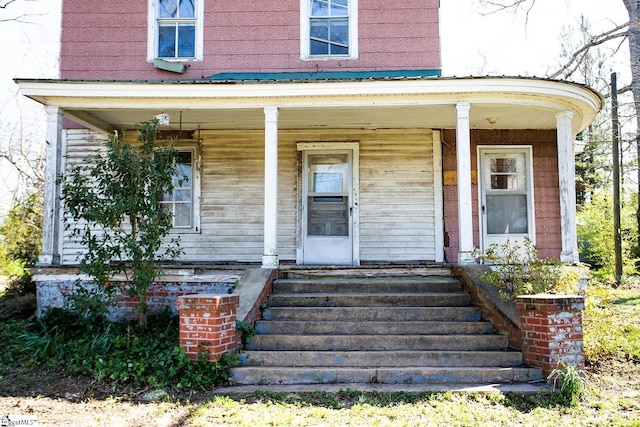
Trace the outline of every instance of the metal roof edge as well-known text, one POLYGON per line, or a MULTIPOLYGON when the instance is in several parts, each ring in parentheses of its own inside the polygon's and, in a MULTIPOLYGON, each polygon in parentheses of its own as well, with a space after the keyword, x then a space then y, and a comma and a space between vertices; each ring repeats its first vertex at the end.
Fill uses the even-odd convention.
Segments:
POLYGON ((342 71, 294 72, 236 72, 218 73, 208 77, 207 80, 232 82, 233 81, 274 81, 285 82, 306 81, 339 80, 359 80, 398 79, 437 77, 441 77, 441 70, 437 69, 414 69, 412 70, 385 70, 363 71, 342 71))

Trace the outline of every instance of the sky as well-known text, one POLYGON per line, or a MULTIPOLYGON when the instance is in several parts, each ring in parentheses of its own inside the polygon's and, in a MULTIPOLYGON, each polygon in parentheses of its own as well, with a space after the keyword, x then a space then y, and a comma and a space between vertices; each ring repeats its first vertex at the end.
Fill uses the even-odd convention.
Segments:
POLYGON ((469 76, 476 75, 545 76, 559 68, 560 49, 559 36, 565 27, 577 27, 582 13, 588 18, 595 33, 612 28, 617 24, 623 24, 628 18, 622 0, 537 0, 528 17, 522 12, 516 15, 503 12, 486 15, 487 9, 482 8, 479 0, 440 0, 440 10, 443 75, 469 76))
MULTIPOLYGON (((442 73, 446 76, 490 75, 535 76, 543 77, 558 68, 560 55, 559 37, 564 27, 577 26, 581 11, 589 18, 594 32, 605 30, 624 22, 627 18, 622 0, 531 0, 537 3, 526 20, 524 14, 513 15, 508 13, 484 14, 478 0, 440 0, 440 9, 442 60, 442 73)), ((30 78, 57 78, 60 0, 18 0, 13 4, 25 7, 28 12, 34 14, 28 18, 31 23, 0 22, 0 58, 4 58, 0 64, 0 145, 9 138, 17 138, 21 130, 35 133, 37 143, 44 144, 44 112, 36 103, 17 95, 17 86, 12 82, 13 77, 30 78)), ((16 176, 8 164, 0 162, 0 218, 8 210, 16 176)), ((620 85, 624 85, 625 56, 623 51, 622 58, 612 71, 621 71, 620 85)))

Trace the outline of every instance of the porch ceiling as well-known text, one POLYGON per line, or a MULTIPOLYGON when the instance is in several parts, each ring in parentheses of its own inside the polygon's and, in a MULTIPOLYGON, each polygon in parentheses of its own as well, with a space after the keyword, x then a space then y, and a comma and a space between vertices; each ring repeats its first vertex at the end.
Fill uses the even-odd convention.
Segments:
MULTIPOLYGON (((281 108, 279 115, 279 129, 324 128, 372 128, 455 128, 456 124, 455 104, 448 105, 408 106, 353 107, 313 108, 281 108)), ((72 118, 83 113, 88 113, 116 129, 125 128, 132 128, 134 124, 151 118, 160 113, 168 113, 171 119, 169 129, 178 129, 181 125, 184 130, 193 130, 199 126, 203 129, 262 129, 264 125, 264 113, 262 109, 184 109, 161 108, 123 109, 67 109, 68 115, 72 118)), ((552 129, 556 127, 555 115, 558 111, 535 106, 513 106, 478 104, 472 104, 470 127, 475 129, 492 128, 489 119, 495 119, 494 129, 552 129)))
POLYGON ((279 106, 279 128, 284 129, 325 128, 456 128, 456 102, 471 103, 470 128, 521 129, 552 129, 556 127, 556 114, 563 111, 573 111, 573 130, 575 134, 590 124, 602 105, 602 99, 596 92, 577 84, 540 79, 506 78, 430 79, 408 81, 362 81, 301 83, 214 84, 210 82, 112 82, 45 80, 17 80, 23 94, 43 104, 62 107, 69 117, 92 128, 104 130, 133 127, 135 123, 149 119, 160 113, 168 113, 172 119, 169 128, 191 130, 199 126, 203 129, 264 129, 264 106, 279 106))

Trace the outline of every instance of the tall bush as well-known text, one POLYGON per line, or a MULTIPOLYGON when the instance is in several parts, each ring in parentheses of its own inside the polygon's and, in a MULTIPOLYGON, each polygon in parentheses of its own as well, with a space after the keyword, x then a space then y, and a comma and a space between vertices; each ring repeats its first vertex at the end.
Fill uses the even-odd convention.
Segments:
MULTIPOLYGON (((124 142, 121 134, 116 132, 108 140, 105 151, 72 168, 57 180, 62 186, 61 198, 68 214, 65 219, 72 236, 78 239, 86 250, 80 262, 80 271, 93 278, 103 292, 110 293, 114 290, 108 283, 117 274, 124 274, 126 278, 125 288, 129 296, 139 299, 138 309, 141 328, 146 329, 147 307, 147 291, 161 271, 158 260, 174 260, 181 252, 178 239, 165 240, 172 228, 172 213, 162 206, 163 196, 173 191, 176 172, 175 162, 178 152, 171 146, 161 146, 156 143, 158 135, 158 121, 152 120, 138 125, 138 144, 134 145, 124 142)), ((184 178, 178 177, 178 183, 184 178)))
MULTIPOLYGON (((577 216, 577 224, 578 242, 581 261, 588 263, 594 268, 594 274, 598 277, 609 280, 613 280, 615 269, 614 246, 613 211, 612 195, 607 192, 599 191, 593 195, 590 203, 584 204, 579 210, 577 216)), ((623 259, 623 273, 630 276, 636 272, 633 256, 637 239, 637 231, 635 225, 635 199, 637 195, 622 197, 621 216, 621 228, 623 259)))
POLYGON ((41 191, 35 190, 22 200, 15 203, 9 211, 7 217, 0 227, 0 274, 10 278, 9 291, 17 295, 21 295, 33 290, 29 269, 35 262, 40 252, 42 236, 42 228, 43 200, 41 191))

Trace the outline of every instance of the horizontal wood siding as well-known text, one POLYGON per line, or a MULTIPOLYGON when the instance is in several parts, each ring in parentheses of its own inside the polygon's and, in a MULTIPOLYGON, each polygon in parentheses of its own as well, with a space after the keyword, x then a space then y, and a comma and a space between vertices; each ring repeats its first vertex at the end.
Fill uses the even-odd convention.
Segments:
MULTIPOLYGON (((228 131, 224 132, 202 132, 202 167, 201 230, 200 234, 183 235, 181 244, 185 250, 184 259, 202 261, 229 261, 260 262, 263 254, 264 180, 264 132, 228 131)), ((280 259, 295 260, 296 184, 296 148, 280 143, 279 148, 279 217, 278 222, 280 259)))
MULTIPOLYGON (((99 149, 104 147, 107 137, 89 130, 79 129, 71 129, 65 131, 66 139, 63 140, 66 144, 66 150, 63 151, 64 170, 68 170, 74 166, 86 163, 86 159, 95 156, 99 149)), ((62 245, 61 256, 63 264, 77 264, 84 251, 82 246, 70 237, 71 230, 64 226, 60 227, 62 235, 62 245)), ((69 219, 66 219, 70 226, 72 225, 69 219)))
MULTIPOLYGON (((279 189, 278 240, 280 261, 293 263, 296 258, 297 234, 299 230, 298 205, 299 180, 297 142, 303 141, 360 142, 360 249, 362 261, 403 261, 435 259, 435 229, 432 136, 428 130, 386 130, 372 131, 352 130, 302 131, 281 131, 279 135, 279 189)), ((264 176, 264 131, 201 131, 201 216, 199 232, 181 234, 182 260, 198 262, 260 262, 263 254, 264 176)), ((76 163, 91 155, 100 144, 96 144, 96 134, 82 130, 71 130, 67 132, 68 164, 76 163)), ((63 253, 65 264, 75 264, 80 247, 71 241, 65 232, 63 253)), ((136 133, 131 132, 127 136, 133 139, 136 133)))
POLYGON ((435 222, 433 156, 432 132, 424 130, 399 130, 397 131, 381 131, 366 135, 360 142, 360 247, 361 261, 402 261, 435 260, 435 222))

